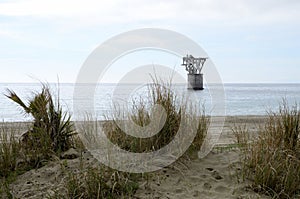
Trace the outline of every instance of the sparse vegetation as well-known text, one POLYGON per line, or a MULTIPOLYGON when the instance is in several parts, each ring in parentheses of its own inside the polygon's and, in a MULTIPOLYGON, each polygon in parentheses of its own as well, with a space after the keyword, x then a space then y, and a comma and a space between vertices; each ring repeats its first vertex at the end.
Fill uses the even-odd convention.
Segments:
POLYGON ((253 139, 249 139, 245 130, 241 129, 234 131, 240 145, 245 146, 243 149, 243 176, 253 181, 253 189, 257 191, 266 193, 276 198, 290 198, 299 196, 300 190, 300 150, 299 145, 300 125, 300 111, 297 105, 290 108, 285 101, 284 101, 280 107, 278 113, 269 112, 269 117, 265 126, 261 127, 257 138, 253 139))
POLYGON ((7 177, 10 173, 11 171, 15 171, 17 168, 17 162, 20 155, 19 154, 20 147, 21 147, 18 141, 15 137, 15 133, 11 130, 13 132, 8 132, 8 128, 7 130, 2 124, 0 135, 0 176, 3 177, 7 177))
MULTIPOLYGON (((120 110, 115 110, 115 114, 113 114, 112 119, 107 120, 104 124, 104 132, 111 141, 120 147, 126 150, 139 153, 144 152, 155 151, 168 144, 176 135, 183 120, 186 125, 181 127, 184 132, 189 132, 194 125, 197 125, 197 133, 192 144, 192 148, 196 149, 200 149, 200 148, 208 130, 209 118, 205 116, 204 111, 199 113, 199 107, 187 102, 183 97, 180 101, 171 88, 171 83, 165 83, 156 79, 153 79, 153 83, 148 86, 148 96, 147 100, 143 99, 133 100, 132 109, 127 113, 120 112, 120 110), (136 124, 140 126, 145 126, 149 124, 151 116, 150 107, 154 107, 157 103, 162 106, 166 112, 166 118, 160 116, 159 124, 164 123, 164 124, 159 132, 150 138, 140 138, 131 136, 125 133, 118 125, 118 121, 123 120, 127 121, 131 120, 136 124)), ((127 131, 133 131, 134 129, 127 125, 127 131)))
MULTIPOLYGON (((148 87, 149 97, 147 100, 141 99, 133 101, 131 109, 127 112, 121 112, 117 109, 113 114, 113 118, 108 119, 102 123, 102 122, 93 121, 93 118, 88 117, 79 130, 83 136, 87 143, 91 143, 96 146, 101 143, 97 141, 97 132, 101 129, 113 143, 126 150, 140 153, 145 152, 154 151, 166 145, 173 139, 177 132, 182 119, 188 124, 183 127, 185 133, 189 131, 192 124, 197 126, 197 133, 191 146, 189 152, 199 150, 208 130, 209 118, 205 116, 204 111, 200 115, 196 106, 188 106, 186 101, 179 101, 171 89, 171 84, 156 81, 148 87), (166 118, 161 117, 159 121, 165 123, 159 132, 150 138, 140 138, 131 136, 122 131, 119 125, 118 121, 123 120, 127 121, 131 119, 136 124, 140 126, 147 126, 151 121, 151 113, 149 109, 156 104, 162 105, 166 112, 166 118)), ((155 173, 143 174, 132 174, 124 172, 119 172, 109 169, 104 172, 102 170, 100 173, 106 176, 103 182, 99 179, 104 177, 96 174, 92 176, 99 176, 95 178, 88 178, 78 177, 83 174, 72 175, 67 179, 66 189, 72 193, 81 189, 83 190, 79 192, 87 195, 81 198, 89 198, 88 193, 88 188, 86 184, 93 184, 94 191, 99 190, 98 186, 102 186, 102 191, 100 195, 105 194, 105 198, 116 197, 126 198, 135 192, 138 186, 137 181, 144 179, 148 175, 155 175, 155 173), (77 178, 85 180, 79 184, 77 178), (111 184, 115 184, 113 189, 111 184)), ((92 198, 97 198, 100 194, 95 192, 92 198)), ((133 129, 127 126, 128 132, 133 129)), ((87 177, 89 172, 86 172, 87 177)))
MULTIPOLYGON (((50 90, 47 86, 43 85, 41 92, 35 94, 33 98, 27 103, 23 102, 15 92, 8 90, 6 96, 15 102, 23 109, 26 114, 30 114, 33 118, 33 123, 29 126, 27 131, 18 139, 12 133, 8 135, 8 128, 1 132, 2 140, 0 146, 0 161, 1 177, 0 196, 13 197, 10 191, 9 183, 11 182, 9 177, 20 174, 30 169, 42 166, 54 156, 58 157, 61 153, 79 144, 82 149, 82 144, 75 135, 75 130, 69 115, 63 112, 58 99, 55 106, 50 90)), ((176 96, 171 90, 171 84, 165 84, 157 81, 149 86, 149 92, 150 100, 145 100, 135 101, 132 108, 128 113, 124 113, 126 117, 131 119, 138 125, 145 126, 150 123, 151 117, 149 108, 155 104, 159 104, 166 110, 166 118, 161 118, 161 122, 165 122, 160 131, 155 135, 149 138, 136 138, 128 135, 119 128, 116 121, 123 118, 114 117, 113 120, 105 120, 103 128, 106 134, 112 142, 127 150, 137 152, 146 152, 156 150, 168 144, 176 135, 182 120, 187 124, 183 129, 184 132, 188 132, 191 124, 198 127, 196 136, 192 145, 191 150, 200 149, 207 132, 209 122, 209 118, 205 116, 204 111, 200 114, 195 106, 186 104, 188 102, 179 101, 176 96)), ((147 178, 148 174, 133 174, 116 171, 102 165, 98 167, 81 168, 75 172, 67 172, 67 176, 63 187, 53 195, 48 198, 127 198, 133 196, 138 186, 138 181, 142 179, 147 178)), ((90 139, 93 139, 93 133, 97 132, 97 126, 87 121, 84 128, 80 129, 84 133, 91 135, 90 139)))
POLYGON ((59 97, 57 100, 57 104, 55 105, 49 88, 47 86, 43 85, 41 93, 36 93, 27 105, 19 97, 14 91, 8 90, 6 96, 18 104, 24 110, 26 114, 31 114, 34 120, 32 124, 28 126, 28 131, 21 135, 21 138, 16 138, 22 133, 18 132, 14 132, 14 128, 9 129, 3 125, 0 134, 0 165, 1 187, 2 193, 9 197, 9 188, 8 184, 11 182, 12 176, 24 173, 25 171, 42 166, 55 155, 58 156, 61 152, 65 151, 74 146, 75 143, 73 137, 75 134, 75 130, 70 118, 67 113, 64 113, 59 103, 59 97))
POLYGON ((9 129, 7 128, 3 125, 1 125, 0 134, 0 197, 11 198, 13 198, 11 193, 10 190, 9 185, 14 179, 16 175, 21 173, 25 171, 27 167, 23 165, 21 160, 22 156, 20 152, 21 146, 15 136, 16 134, 15 129, 9 129))
POLYGON ((138 184, 131 180, 130 174, 125 173, 112 170, 108 168, 94 168, 90 167, 86 169, 81 170, 77 173, 73 173, 69 172, 64 184, 64 190, 56 191, 54 195, 48 198, 59 198, 61 199, 66 198, 79 199, 91 199, 114 198, 128 198, 132 196, 138 188, 138 184))

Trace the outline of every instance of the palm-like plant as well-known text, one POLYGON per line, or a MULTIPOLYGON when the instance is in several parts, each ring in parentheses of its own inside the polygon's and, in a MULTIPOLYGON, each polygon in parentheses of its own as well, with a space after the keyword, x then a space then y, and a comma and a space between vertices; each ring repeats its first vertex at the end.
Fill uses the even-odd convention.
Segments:
POLYGON ((34 119, 33 124, 30 130, 22 136, 24 143, 28 146, 37 146, 49 149, 55 152, 65 151, 71 147, 72 147, 72 137, 75 133, 73 124, 69 115, 63 112, 61 107, 59 103, 59 98, 56 106, 54 102, 50 90, 48 86, 43 85, 41 92, 36 94, 29 102, 27 106, 13 90, 7 90, 6 96, 15 102, 22 107, 27 114, 31 114, 34 119))

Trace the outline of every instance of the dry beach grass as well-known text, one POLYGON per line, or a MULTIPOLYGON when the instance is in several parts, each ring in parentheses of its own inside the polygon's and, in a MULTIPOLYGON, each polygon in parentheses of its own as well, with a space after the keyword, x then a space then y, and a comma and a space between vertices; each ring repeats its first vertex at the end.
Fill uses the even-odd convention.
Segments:
POLYGON ((19 104, 27 113, 32 114, 34 121, 26 124, 8 123, 1 124, 0 163, 0 197, 5 198, 184 198, 297 198, 299 194, 300 175, 299 152, 300 113, 298 107, 289 107, 284 102, 278 111, 265 116, 244 116, 226 117, 225 125, 218 143, 210 153, 202 159, 198 159, 197 152, 200 148, 207 133, 210 120, 200 108, 186 102, 178 103, 178 99, 169 89, 170 84, 164 84, 154 79, 154 83, 149 86, 151 100, 146 101, 142 100, 134 102, 131 110, 120 115, 115 114, 108 120, 100 122, 86 121, 81 123, 82 128, 75 129, 74 124, 68 115, 62 111, 59 105, 55 106, 48 88, 43 85, 41 93, 37 93, 27 106, 11 90, 7 96, 19 104), (174 137, 182 120, 197 127, 197 134, 190 148, 174 163, 158 171, 138 174, 118 171, 100 164, 89 152, 84 145, 86 140, 80 140, 77 134, 84 135, 90 140, 94 141, 99 130, 103 131, 112 142, 129 151, 136 152, 149 152, 154 151, 168 144, 174 137), (141 126, 145 126, 151 122, 151 114, 149 108, 158 103, 163 106, 167 113, 165 118, 159 118, 165 123, 156 135, 150 138, 133 138, 124 133, 122 129, 118 127, 118 121, 131 119, 141 126), (190 108, 200 110, 196 115, 190 108), (19 139, 18 135, 25 131, 26 133, 19 139))

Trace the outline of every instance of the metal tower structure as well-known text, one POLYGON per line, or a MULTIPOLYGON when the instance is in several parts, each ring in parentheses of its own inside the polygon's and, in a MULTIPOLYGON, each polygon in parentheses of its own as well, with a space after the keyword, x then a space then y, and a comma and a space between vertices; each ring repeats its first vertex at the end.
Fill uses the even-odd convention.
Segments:
POLYGON ((188 73, 188 89, 201 90, 203 90, 203 75, 201 72, 203 68, 204 64, 208 58, 207 57, 203 58, 202 57, 196 58, 191 55, 187 55, 186 57, 183 57, 183 61, 182 65, 186 67, 185 68, 188 73))

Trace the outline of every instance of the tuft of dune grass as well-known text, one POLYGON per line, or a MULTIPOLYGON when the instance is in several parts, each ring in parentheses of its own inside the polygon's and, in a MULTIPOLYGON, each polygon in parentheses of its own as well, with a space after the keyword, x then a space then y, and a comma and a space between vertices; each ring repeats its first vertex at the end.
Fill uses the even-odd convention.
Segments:
POLYGON ((255 191, 263 192, 276 198, 291 198, 300 196, 300 143, 299 139, 300 133, 300 110, 297 105, 289 106, 287 102, 283 101, 279 108, 279 112, 269 112, 267 123, 259 129, 258 136, 257 138, 250 139, 249 134, 245 128, 236 128, 234 132, 238 142, 242 147, 243 157, 243 173, 244 177, 249 179, 253 182, 252 187, 255 191))
MULTIPOLYGON (((188 133, 192 125, 197 125, 197 133, 192 144, 191 148, 198 150, 200 149, 206 136, 209 124, 209 119, 205 114, 204 109, 199 108, 199 106, 190 102, 184 97, 180 99, 172 90, 172 84, 153 78, 153 83, 148 85, 148 98, 146 99, 139 98, 138 100, 133 100, 131 109, 127 112, 123 112, 120 110, 115 110, 115 114, 112 114, 112 119, 105 120, 103 127, 104 132, 109 139, 116 145, 125 150, 140 153, 144 152, 155 151, 169 144, 174 138, 183 120, 185 123, 184 130, 188 133), (150 115, 150 108, 155 106, 157 104, 161 105, 164 109, 166 113, 166 118, 161 118, 159 122, 160 123, 164 122, 161 130, 151 137, 145 138, 134 137, 125 133, 118 125, 118 120, 131 120, 136 124, 140 126, 146 126, 151 122, 150 115)), ((135 130, 129 128, 127 131, 135 130)))

